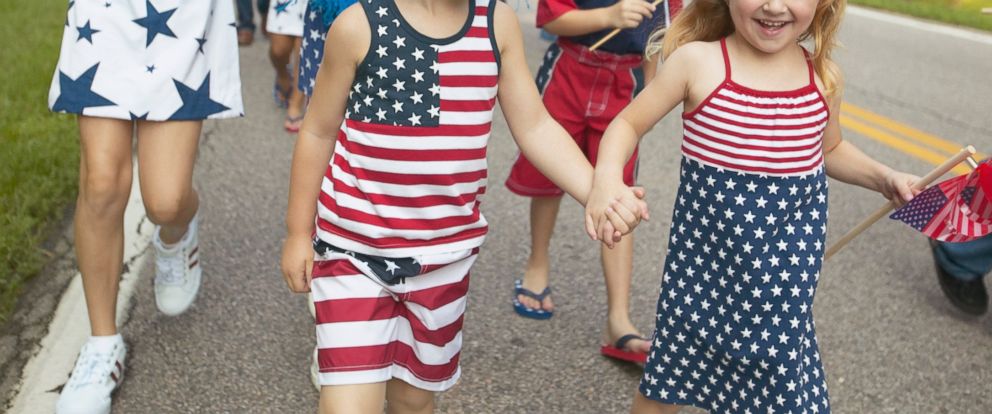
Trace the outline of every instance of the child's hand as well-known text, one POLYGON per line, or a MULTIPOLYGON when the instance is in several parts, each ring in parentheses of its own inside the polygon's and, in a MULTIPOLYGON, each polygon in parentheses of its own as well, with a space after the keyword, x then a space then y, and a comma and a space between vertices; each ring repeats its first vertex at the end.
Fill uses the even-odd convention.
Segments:
POLYGON ((654 5, 645 0, 620 0, 608 9, 610 25, 615 28, 622 29, 637 28, 645 18, 650 19, 655 10, 654 5))
POLYGON ((913 184, 919 181, 920 177, 914 175, 892 170, 888 170, 890 171, 884 176, 880 191, 886 198, 895 203, 897 208, 902 206, 913 198, 922 191, 912 188, 913 184))
POLYGON ((601 241, 610 248, 614 247, 615 243, 620 241, 622 235, 629 233, 639 224, 640 220, 649 218, 647 204, 643 201, 644 193, 643 187, 626 187, 621 184, 617 186, 607 186, 600 188, 594 185, 586 205, 586 230, 591 239, 601 241))
POLYGON ((599 220, 596 233, 607 247, 611 249, 615 247, 615 243, 621 242, 622 236, 632 232, 639 223, 641 219, 648 220, 649 218, 646 203, 640 200, 644 195, 643 189, 639 187, 632 187, 633 192, 636 196, 634 200, 634 206, 619 200, 615 200, 611 202, 610 206, 599 220))
POLYGON ((305 293, 310 291, 310 286, 314 256, 312 241, 309 236, 297 236, 289 235, 284 243, 281 264, 283 275, 290 290, 296 293, 305 293))

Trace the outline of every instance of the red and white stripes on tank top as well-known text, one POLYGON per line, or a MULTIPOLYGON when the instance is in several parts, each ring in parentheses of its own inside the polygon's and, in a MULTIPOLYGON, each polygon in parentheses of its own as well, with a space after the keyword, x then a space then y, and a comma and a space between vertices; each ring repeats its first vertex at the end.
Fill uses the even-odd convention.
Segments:
POLYGON ((695 110, 683 114, 684 135, 682 149, 685 156, 705 164, 736 171, 782 176, 804 175, 816 171, 823 163, 821 140, 829 118, 829 107, 814 82, 814 71, 807 52, 803 49, 808 66, 809 84, 793 91, 764 91, 752 89, 736 83, 732 80, 730 62, 725 39, 720 39, 725 67, 725 79, 695 110))
POLYGON ((347 116, 339 133, 334 155, 323 180, 318 207, 317 238, 344 249, 385 257, 408 257, 472 249, 482 244, 489 227, 479 208, 479 197, 485 192, 487 180, 486 155, 497 91, 499 56, 491 30, 493 0, 473 0, 467 22, 459 36, 438 40, 420 34, 404 20, 392 2, 361 0, 367 11, 375 11, 369 19, 373 32, 373 41, 368 56, 356 73, 354 92, 349 105, 372 101, 389 91, 388 105, 376 116, 361 117, 356 111, 347 116), (373 92, 384 76, 374 68, 399 69, 416 65, 434 73, 437 83, 421 82, 421 70, 410 77, 386 77, 377 97, 373 92), (407 120, 405 112, 398 125, 394 114, 420 103, 421 98, 430 108, 410 116, 411 125, 401 125, 407 120), (434 125, 426 126, 422 120, 434 120, 434 125), (394 101, 395 94, 407 93, 394 101), (427 61, 420 59, 425 49, 427 61), (437 107, 429 102, 436 98, 437 107))

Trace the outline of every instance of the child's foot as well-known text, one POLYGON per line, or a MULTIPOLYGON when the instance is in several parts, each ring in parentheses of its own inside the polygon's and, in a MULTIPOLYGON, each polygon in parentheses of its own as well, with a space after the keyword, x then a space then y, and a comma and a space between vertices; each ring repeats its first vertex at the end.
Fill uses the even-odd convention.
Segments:
POLYGON ((617 359, 624 361, 642 364, 646 362, 646 358, 651 346, 650 340, 642 335, 638 331, 629 320, 619 322, 609 322, 606 331, 604 344, 601 348, 601 353, 605 356, 617 359))
POLYGON ((302 115, 295 116, 287 115, 284 122, 284 128, 287 132, 294 133, 298 133, 302 124, 304 116, 302 115))
POLYGON ((120 334, 110 337, 92 337, 83 345, 69 379, 63 388, 56 405, 55 414, 106 414, 111 412, 111 395, 123 379, 123 374, 125 363, 126 347, 120 334))
MULTIPOLYGON (((517 294, 517 300, 524 306, 531 309, 538 309, 553 313, 554 307, 549 290, 547 295, 543 295, 541 300, 525 294, 517 294)), ((547 289, 549 289, 549 284, 546 277, 542 279, 534 277, 528 278, 526 272, 524 277, 521 281, 521 287, 528 291, 536 293, 539 295, 547 289)))
POLYGON ((186 311, 196 298, 201 282, 202 271, 200 264, 198 248, 198 214, 190 221, 186 233, 180 241, 174 245, 166 246, 160 238, 160 227, 156 227, 152 243, 156 251, 156 276, 154 282, 154 288, 157 308, 163 313, 170 316, 176 316, 186 311))
POLYGON ((292 91, 291 89, 282 87, 278 75, 273 85, 273 100, 278 108, 286 108, 288 107, 290 95, 292 91))
POLYGON ((238 29, 237 33, 237 37, 239 46, 248 46, 253 43, 254 31, 249 29, 238 29))
POLYGON ((514 283, 514 292, 513 305, 515 312, 524 317, 540 320, 545 320, 553 317, 553 310, 545 310, 540 305, 550 298, 551 288, 547 287, 539 292, 536 292, 523 287, 523 282, 518 278, 514 283), (521 303, 520 298, 527 298, 538 305, 533 306, 527 306, 521 303))

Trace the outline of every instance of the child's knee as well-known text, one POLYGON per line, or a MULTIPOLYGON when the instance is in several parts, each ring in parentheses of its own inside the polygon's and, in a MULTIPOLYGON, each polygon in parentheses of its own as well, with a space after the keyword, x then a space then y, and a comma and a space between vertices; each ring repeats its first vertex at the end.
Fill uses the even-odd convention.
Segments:
POLYGON ((387 389, 387 414, 410 414, 429 413, 433 412, 435 392, 424 390, 412 386, 404 382, 394 379, 389 385, 387 389))

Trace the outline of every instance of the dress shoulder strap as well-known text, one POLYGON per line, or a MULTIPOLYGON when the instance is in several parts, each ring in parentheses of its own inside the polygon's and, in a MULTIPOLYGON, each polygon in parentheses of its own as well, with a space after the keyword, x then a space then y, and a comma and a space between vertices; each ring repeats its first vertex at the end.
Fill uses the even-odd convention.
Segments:
POLYGON ((731 66, 728 51, 726 44, 726 36, 720 40, 721 49, 725 67, 725 81, 731 81, 731 66))

